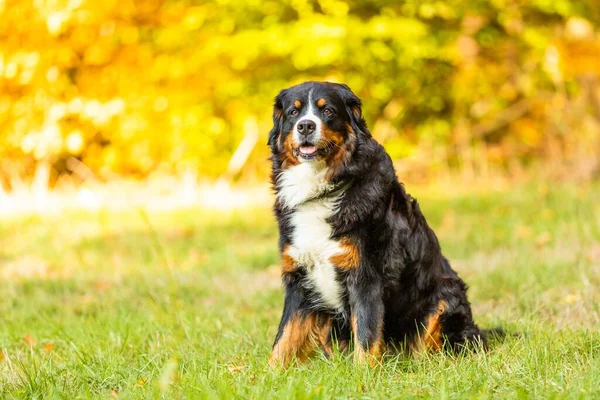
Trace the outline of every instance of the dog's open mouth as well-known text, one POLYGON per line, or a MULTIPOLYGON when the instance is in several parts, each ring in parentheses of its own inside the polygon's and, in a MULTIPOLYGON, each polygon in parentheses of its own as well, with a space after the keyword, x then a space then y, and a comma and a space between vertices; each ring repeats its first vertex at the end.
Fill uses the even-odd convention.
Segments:
POLYGON ((294 155, 297 157, 307 161, 312 160, 316 158, 319 152, 319 148, 314 144, 308 143, 304 143, 294 150, 294 155))
POLYGON ((303 145, 299 147, 299 154, 306 157, 310 157, 315 156, 318 150, 316 146, 314 145, 303 145))

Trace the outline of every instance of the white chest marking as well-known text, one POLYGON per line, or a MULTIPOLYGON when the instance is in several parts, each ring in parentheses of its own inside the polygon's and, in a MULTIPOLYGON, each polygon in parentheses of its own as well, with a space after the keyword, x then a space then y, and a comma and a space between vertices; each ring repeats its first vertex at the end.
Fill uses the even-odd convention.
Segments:
POLYGON ((332 309, 339 310, 343 308, 343 291, 337 279, 336 270, 330 261, 330 257, 342 251, 338 243, 330 238, 332 232, 331 227, 327 222, 327 218, 335 213, 338 200, 343 194, 316 200, 308 200, 331 188, 331 184, 327 183, 324 178, 326 169, 316 163, 312 162, 297 165, 284 171, 280 179, 281 184, 278 195, 283 203, 288 207, 294 209, 291 216, 291 223, 293 227, 291 242, 288 254, 298 262, 299 266, 306 268, 307 274, 307 284, 319 294, 322 304, 332 309))
POLYGON ((278 179, 279 184, 279 188, 277 196, 283 203, 286 207, 291 209, 306 201, 332 189, 333 185, 326 181, 325 177, 327 170, 323 161, 313 161, 309 162, 305 162, 289 168, 282 172, 278 179))

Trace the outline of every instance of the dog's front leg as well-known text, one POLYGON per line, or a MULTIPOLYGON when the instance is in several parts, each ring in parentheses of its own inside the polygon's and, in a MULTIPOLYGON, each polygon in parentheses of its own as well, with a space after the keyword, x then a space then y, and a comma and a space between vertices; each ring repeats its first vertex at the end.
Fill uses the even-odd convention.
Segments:
POLYGON ((295 358, 302 362, 309 357, 319 345, 324 345, 332 325, 332 320, 330 316, 322 313, 310 310, 305 297, 303 288, 299 278, 295 273, 284 273, 284 279, 286 294, 283 312, 269 361, 270 367, 287 367, 295 358))
POLYGON ((385 346, 383 338, 383 328, 384 308, 382 296, 383 292, 381 282, 372 276, 367 278, 360 276, 361 270, 359 269, 350 281, 349 290, 349 297, 351 312, 351 326, 354 339, 354 360, 359 363, 367 361, 372 366, 379 364, 385 346))

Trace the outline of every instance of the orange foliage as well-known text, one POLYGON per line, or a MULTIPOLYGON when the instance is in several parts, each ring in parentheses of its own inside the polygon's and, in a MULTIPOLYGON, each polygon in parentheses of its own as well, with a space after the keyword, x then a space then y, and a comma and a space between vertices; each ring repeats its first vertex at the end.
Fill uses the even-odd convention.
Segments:
POLYGON ((377 9, 369 2, 336 0, 265 2, 130 0, 51 0, 34 1, 0 0, 0 88, 0 182, 6 189, 35 175, 51 182, 67 174, 78 180, 109 179, 119 176, 145 177, 152 173, 181 174, 189 170, 201 176, 236 178, 243 165, 243 178, 267 175, 265 136, 269 129, 272 98, 280 88, 308 79, 346 81, 365 101, 365 115, 376 137, 384 143, 393 157, 434 168, 475 163, 473 148, 483 152, 485 161, 500 166, 541 158, 576 161, 596 159, 600 148, 600 61, 600 35, 596 26, 600 10, 591 3, 569 0, 526 2, 511 0, 499 3, 458 0, 451 6, 439 1, 395 3, 377 9))

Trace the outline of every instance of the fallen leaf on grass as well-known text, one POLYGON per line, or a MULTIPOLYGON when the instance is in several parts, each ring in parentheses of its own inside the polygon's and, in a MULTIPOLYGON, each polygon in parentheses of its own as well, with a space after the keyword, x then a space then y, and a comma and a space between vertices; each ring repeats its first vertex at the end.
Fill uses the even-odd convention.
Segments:
POLYGON ((136 384, 136 387, 143 387, 146 383, 149 380, 146 378, 140 378, 136 384))
POLYGON ((530 238, 533 234, 533 230, 527 226, 521 225, 516 229, 516 235, 517 237, 522 239, 526 239, 530 238))
POLYGON ((316 396, 322 392, 324 386, 322 385, 324 384, 320 384, 312 391, 310 396, 311 398, 316 396))
POLYGON ((552 237, 550 233, 546 231, 546 232, 541 233, 536 239, 536 244, 538 247, 542 247, 552 241, 552 237))
POLYGON ((550 209, 543 209, 541 213, 542 218, 546 220, 551 220, 554 216, 554 211, 550 209))
POLYGON ((27 346, 32 347, 37 345, 37 341, 29 334, 26 334, 23 339, 24 342, 27 346))
POLYGON ((239 366, 231 365, 227 367, 228 371, 233 374, 240 372, 245 369, 245 366, 239 366))
POLYGON ((564 297, 564 301, 568 304, 572 304, 581 300, 581 296, 577 293, 573 294, 570 294, 564 297))
POLYGON ((111 284, 109 282, 105 281, 99 281, 94 284, 95 289, 100 292, 103 292, 107 290, 111 287, 111 284))

